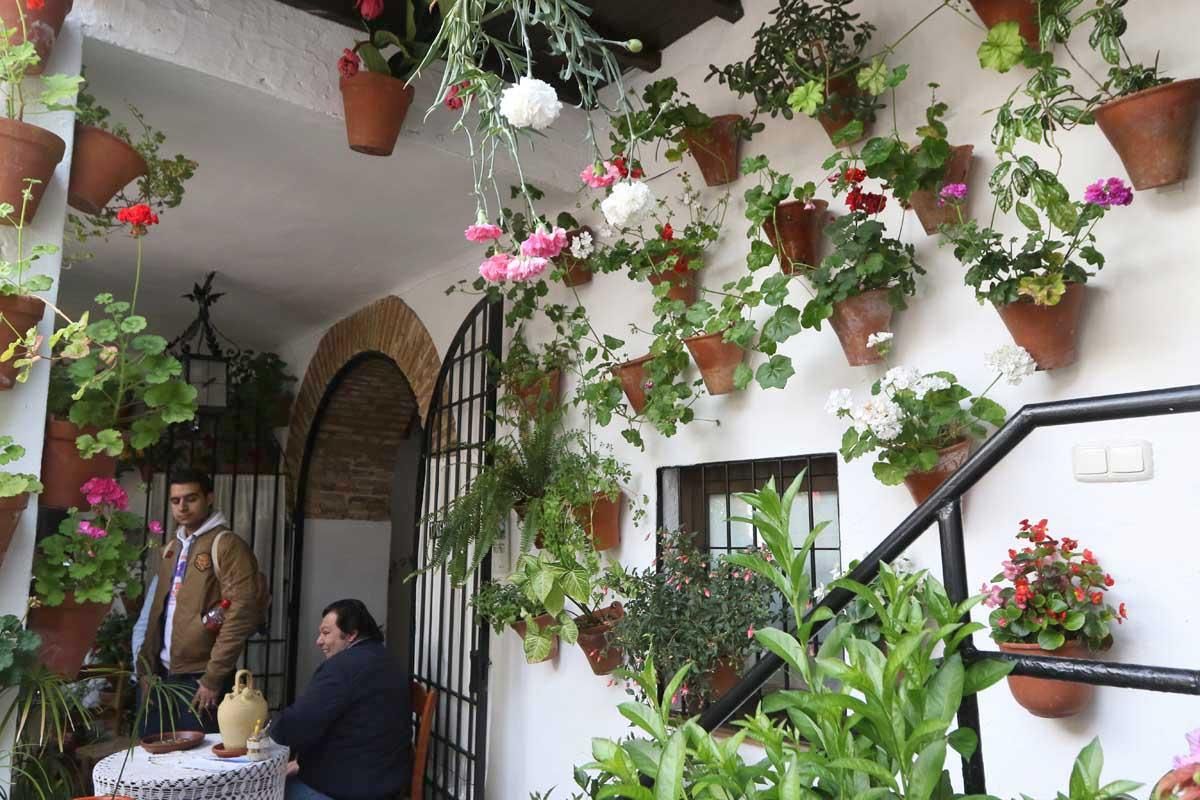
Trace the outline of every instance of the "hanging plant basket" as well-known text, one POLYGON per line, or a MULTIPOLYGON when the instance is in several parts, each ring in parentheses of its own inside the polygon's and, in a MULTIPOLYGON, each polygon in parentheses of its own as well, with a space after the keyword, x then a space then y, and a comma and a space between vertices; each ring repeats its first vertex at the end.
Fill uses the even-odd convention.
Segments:
MULTIPOLYGON (((1010 690, 1019 704, 1035 716, 1046 718, 1060 718, 1072 716, 1079 713, 1089 705, 1094 693, 1093 685, 1023 676, 1009 675, 1007 679, 1010 690)), ((1091 655, 1086 643, 1078 640, 1069 640, 1056 651, 1045 651, 1035 643, 998 643, 999 649, 1006 653, 1064 658, 1088 659, 1091 655)))
MULTIPOLYGON (((18 337, 14 330, 23 335, 28 329, 37 325, 42 318, 44 311, 44 301, 36 296, 0 296, 0 336, 0 352, 4 352, 18 337)), ((0 363, 0 391, 11 390, 17 386, 16 378, 19 371, 15 364, 15 358, 0 363)))
POLYGON ((626 362, 613 368, 614 375, 620 380, 622 387, 631 407, 637 415, 644 410, 647 401, 645 384, 646 380, 645 366, 652 358, 651 354, 626 362))
POLYGON ((745 351, 739 345, 723 341, 724 331, 685 338, 684 342, 700 371, 707 391, 712 395, 728 394, 734 390, 734 373, 744 359, 745 351))
MULTIPOLYGON (((65 142, 57 135, 40 127, 12 119, 0 118, 0 203, 9 203, 14 209, 12 219, 18 220, 23 204, 23 193, 27 185, 27 178, 39 181, 30 185, 31 197, 25 209, 25 224, 34 220, 40 202, 57 166, 65 154, 65 142)), ((0 224, 11 224, 6 220, 0 220, 0 224)))
MULTIPOLYGON (((843 104, 839 104, 829 111, 819 114, 817 118, 832 142, 835 135, 844 127, 855 119, 854 113, 843 104)), ((856 79, 852 76, 844 75, 829 80, 829 86, 831 93, 835 93, 844 98, 861 96, 863 92, 857 85, 856 79)), ((865 121, 862 135, 853 141, 833 144, 839 147, 847 147, 862 141, 868 136, 870 127, 865 121)))
POLYGON ((688 268, 688 262, 685 258, 677 261, 676 268, 662 272, 649 274, 648 281, 653 286, 657 286, 665 282, 670 285, 667 294, 668 299, 681 301, 690 306, 697 300, 697 274, 688 268))
POLYGON ((24 11, 25 25, 29 40, 33 43, 41 63, 28 70, 28 75, 41 75, 66 18, 73 6, 73 0, 46 0, 40 8, 31 9, 27 0, 0 0, 0 21, 6 30, 16 30, 9 43, 12 48, 18 46, 26 42, 26 37, 22 32, 20 11, 24 11))
POLYGON ((890 331, 891 321, 894 309, 888 301, 889 289, 879 289, 865 292, 834 304, 830 322, 838 337, 850 366, 863 366, 881 362, 883 357, 873 348, 867 346, 868 337, 874 333, 890 331))
POLYGON ((563 280, 564 285, 568 287, 575 287, 590 283, 593 278, 593 274, 587 265, 586 260, 576 258, 570 254, 570 249, 576 238, 585 232, 594 238, 594 234, 590 227, 586 226, 567 232, 567 245, 560 256, 563 262, 564 275, 563 280))
POLYGON ((40 507, 63 509, 74 507, 85 509, 89 506, 79 487, 94 477, 114 477, 116 473, 116 460, 110 456, 98 455, 86 460, 80 455, 76 446, 76 438, 86 432, 96 434, 96 429, 83 429, 66 420, 61 420, 51 416, 48 420, 44 446, 41 473, 44 490, 39 496, 40 507))
POLYGON ((1052 306, 1038 305, 1026 298, 1003 306, 997 306, 997 310, 1016 344, 1028 351, 1037 364, 1039 370, 1049 370, 1071 365, 1076 361, 1080 322, 1086 297, 1086 285, 1077 283, 1068 285, 1066 292, 1057 304, 1052 306))
POLYGON ((597 610, 594 619, 575 618, 579 628, 577 643, 584 653, 594 674, 602 676, 610 674, 623 664, 623 653, 621 649, 609 646, 608 635, 617 622, 625 615, 620 602, 614 602, 611 606, 597 610))
POLYGON ((905 477, 904 481, 916 504, 920 505, 952 474, 965 463, 970 453, 971 440, 965 439, 938 451, 938 461, 934 468, 928 471, 912 473, 905 477))
POLYGON ((111 603, 76 603, 73 594, 69 593, 59 606, 38 606, 29 610, 29 629, 41 637, 42 643, 38 658, 48 669, 72 681, 77 677, 86 655, 93 647, 99 627, 111 608, 111 603))
POLYGON ((148 168, 145 160, 133 147, 113 134, 96 127, 76 124, 68 193, 68 205, 90 215, 100 214, 118 192, 131 182, 146 174, 148 168))
MULTIPOLYGON (((549 653, 543 658, 536 661, 531 661, 528 663, 541 663, 553 660, 557 655, 559 648, 559 637, 556 633, 552 638, 552 643, 549 653)), ((538 625, 539 629, 548 627, 555 624, 555 618, 547 613, 534 618, 538 625)), ((523 642, 527 632, 527 624, 524 620, 520 620, 512 624, 513 630, 517 632, 523 642)))
POLYGON ((623 502, 625 497, 623 492, 618 492, 616 498, 610 498, 606 493, 596 492, 590 506, 575 508, 575 516, 591 540, 596 551, 610 550, 620 545, 621 539, 620 521, 623 502))
POLYGON ((1186 179, 1189 175, 1194 129, 1200 101, 1200 79, 1190 79, 1161 85, 1114 100, 1095 109, 1094 114, 1096 122, 1120 157, 1135 188, 1141 190, 1170 185, 1186 179))
POLYGON ((765 233, 777 252, 782 273, 789 275, 814 269, 820 263, 824 229, 828 221, 828 201, 815 199, 811 201, 812 208, 806 208, 803 202, 796 200, 787 201, 777 205, 773 222, 770 218, 764 222, 763 227, 765 233))
POLYGON ((522 386, 513 386, 511 390, 520 400, 522 408, 527 416, 531 418, 551 414, 560 403, 562 376, 560 369, 554 369, 522 386))
POLYGON ((373 156, 391 156, 408 110, 414 98, 415 90, 403 81, 388 75, 362 70, 351 78, 340 78, 348 143, 351 150, 373 156))
MULTIPOLYGON (((949 203, 939 203, 939 192, 932 190, 919 190, 912 194, 909 201, 927 235, 937 234, 941 225, 959 223, 958 207, 949 203)), ((947 165, 941 185, 969 183, 968 179, 973 159, 973 144, 953 147, 951 158, 947 165)))
POLYGON ((969 0, 980 18, 989 29, 1003 22, 1017 22, 1021 35, 1029 46, 1040 50, 1040 27, 1038 23, 1038 15, 1037 0, 969 0))
POLYGON ((29 498, 29 493, 23 493, 12 497, 0 498, 0 568, 2 566, 23 512, 27 506, 29 498))
POLYGON ((744 118, 738 114, 728 114, 714 117, 708 127, 696 129, 685 129, 682 134, 688 149, 699 167, 706 184, 710 187, 724 185, 737 179, 739 158, 740 140, 736 133, 737 126, 744 118))

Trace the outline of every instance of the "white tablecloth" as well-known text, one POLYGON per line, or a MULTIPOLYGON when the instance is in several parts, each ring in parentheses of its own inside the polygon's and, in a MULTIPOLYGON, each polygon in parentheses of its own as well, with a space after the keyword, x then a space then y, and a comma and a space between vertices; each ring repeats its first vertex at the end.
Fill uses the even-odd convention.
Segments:
POLYGON ((130 754, 122 751, 104 758, 94 767, 93 778, 97 795, 115 793, 142 800, 283 800, 288 749, 269 741, 268 760, 252 762, 245 757, 223 760, 212 753, 211 748, 220 741, 219 735, 208 735, 204 744, 193 749, 152 756, 139 746, 130 754))

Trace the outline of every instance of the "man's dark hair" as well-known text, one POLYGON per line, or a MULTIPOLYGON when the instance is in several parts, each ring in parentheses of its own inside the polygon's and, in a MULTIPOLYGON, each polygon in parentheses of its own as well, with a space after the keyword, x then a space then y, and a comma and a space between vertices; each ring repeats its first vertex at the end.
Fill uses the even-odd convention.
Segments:
POLYGON ((347 636, 357 633, 360 640, 383 640, 383 633, 363 602, 356 599, 342 599, 329 604, 322 612, 322 617, 334 612, 339 630, 347 636))
POLYGON ((182 467, 172 470, 168 485, 195 484, 199 485, 205 494, 209 494, 213 493, 213 486, 211 478, 207 472, 189 467, 182 467))

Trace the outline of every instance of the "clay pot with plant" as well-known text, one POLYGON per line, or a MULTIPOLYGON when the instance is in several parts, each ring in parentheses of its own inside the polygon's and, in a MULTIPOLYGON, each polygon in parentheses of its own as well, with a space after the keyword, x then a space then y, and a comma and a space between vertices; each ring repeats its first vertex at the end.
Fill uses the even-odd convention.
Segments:
POLYGON ((68 205, 88 215, 100 215, 116 195, 129 184, 147 173, 149 168, 146 160, 133 145, 132 137, 126 125, 109 123, 109 110, 97 104, 91 93, 81 90, 77 101, 78 109, 68 192, 68 205))
POLYGON ((630 407, 635 414, 641 414, 644 410, 646 405, 647 379, 646 366, 653 358, 652 353, 624 362, 613 367, 612 371, 627 399, 630 407))
POLYGON ((53 279, 47 275, 31 274, 40 258, 57 253, 57 247, 50 245, 38 245, 28 248, 26 229, 33 200, 33 181, 27 181, 18 210, 0 201, 0 220, 16 229, 14 260, 0 260, 0 391, 11 390, 27 379, 32 362, 19 352, 22 343, 38 336, 35 329, 41 321, 45 311, 45 302, 34 294, 47 291, 53 284, 53 279))
POLYGON ((41 0, 37 3, 26 0, 0 0, 0 23, 6 31, 10 30, 15 32, 9 40, 9 46, 15 48, 28 41, 33 43, 37 61, 25 69, 28 75, 41 75, 66 18, 73 6, 73 0, 41 0))
POLYGON ((577 643, 584 653, 590 667, 595 675, 602 676, 611 674, 623 664, 624 652, 611 641, 613 629, 625 614, 621 602, 614 602, 608 606, 575 618, 574 622, 578 630, 577 643))
POLYGON ((824 229, 828 221, 828 202, 815 198, 816 186, 812 181, 798 185, 791 176, 772 169, 766 155, 746 159, 742 171, 758 178, 760 184, 745 191, 745 216, 750 225, 751 248, 762 250, 758 233, 759 228, 777 254, 781 272, 786 275, 805 274, 815 269, 820 260, 824 229))
POLYGON ((1038 0, 969 0, 972 6, 986 27, 990 29, 1002 23, 1010 22, 1017 23, 1021 37, 1025 40, 1026 44, 1035 49, 1040 48, 1040 26, 1038 20, 1038 0))
POLYGON ((748 317, 748 307, 742 296, 733 291, 727 291, 722 294, 720 306, 714 306, 707 300, 699 301, 682 314, 675 315, 668 309, 661 309, 659 330, 665 322, 674 321, 678 326, 678 333, 700 372, 707 392, 714 396, 727 394, 746 387, 753 378, 753 372, 744 363, 746 351, 752 343, 755 327, 748 317))
POLYGON ((594 277, 590 267, 589 258, 594 249, 595 234, 589 226, 576 226, 567 231, 567 246, 556 260, 556 264, 561 272, 561 280, 566 287, 578 287, 590 283, 594 277))
MULTIPOLYGON (((994 639, 1003 652, 1064 658, 1091 658, 1112 646, 1112 622, 1122 623, 1128 616, 1123 602, 1116 609, 1107 603, 1107 592, 1116 582, 1104 571, 1090 549, 1081 548, 1079 541, 1066 537, 1057 540, 1049 535, 1047 519, 1034 524, 1022 519, 1017 537, 1025 545, 1010 551, 1001 571, 982 587, 985 605, 993 609, 988 617, 994 639)), ((1008 684, 1017 702, 1037 717, 1060 718, 1075 715, 1087 707, 1094 693, 1091 684, 1009 675, 1008 684)))
MULTIPOLYGON (((2 565, 23 512, 27 506, 30 495, 40 493, 42 485, 34 474, 10 472, 0 469, 0 567, 2 565)), ((14 441, 12 437, 0 435, 0 468, 20 459, 25 455, 25 449, 14 441)))
POLYGON ((536 353, 526 342, 522 331, 518 330, 509 346, 508 352, 502 367, 504 381, 521 412, 527 417, 551 414, 560 405, 563 373, 570 362, 569 343, 557 340, 547 343, 536 353))
POLYGON ((553 616, 544 612, 537 604, 533 603, 521 589, 512 583, 489 582, 482 585, 472 598, 471 603, 480 619, 490 624, 498 635, 510 628, 518 634, 524 643, 529 640, 531 650, 526 650, 525 655, 528 663, 538 663, 553 659, 558 652, 558 634, 549 630, 557 623, 553 616), (548 635, 551 641, 549 648, 542 648, 538 640, 548 635), (528 636, 530 625, 529 620, 533 620, 533 637, 528 636))

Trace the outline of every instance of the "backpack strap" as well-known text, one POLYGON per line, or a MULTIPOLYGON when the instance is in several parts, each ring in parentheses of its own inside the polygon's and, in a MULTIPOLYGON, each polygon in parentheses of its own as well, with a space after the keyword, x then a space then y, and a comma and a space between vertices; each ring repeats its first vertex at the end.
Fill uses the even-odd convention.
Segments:
POLYGON ((223 528, 216 533, 211 549, 211 558, 215 576, 220 584, 222 579, 219 563, 219 547, 222 537, 228 533, 228 529, 223 528))

